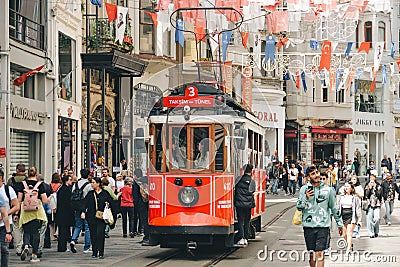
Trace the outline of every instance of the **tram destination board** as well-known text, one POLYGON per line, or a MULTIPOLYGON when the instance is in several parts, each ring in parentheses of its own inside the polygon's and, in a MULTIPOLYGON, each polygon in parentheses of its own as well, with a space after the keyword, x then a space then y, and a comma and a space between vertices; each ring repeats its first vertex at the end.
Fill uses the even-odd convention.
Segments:
POLYGON ((163 98, 163 106, 166 107, 177 107, 181 106, 181 107, 185 106, 196 107, 213 107, 214 105, 214 97, 212 96, 199 96, 198 93, 198 89, 194 86, 188 86, 185 90, 185 95, 183 96, 168 96, 163 98))

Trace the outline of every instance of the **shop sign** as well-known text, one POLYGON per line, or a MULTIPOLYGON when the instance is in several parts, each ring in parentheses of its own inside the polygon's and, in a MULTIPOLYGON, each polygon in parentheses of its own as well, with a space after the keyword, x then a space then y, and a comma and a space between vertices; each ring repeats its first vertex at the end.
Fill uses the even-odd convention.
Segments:
POLYGON ((257 119, 259 119, 263 126, 267 127, 276 128, 280 128, 284 129, 285 125, 284 126, 285 121, 284 117, 285 111, 284 107, 276 106, 270 106, 258 104, 253 104, 252 109, 253 107, 253 112, 257 119))
POLYGON ((4 147, 0 147, 0 158, 6 158, 6 148, 4 147))
POLYGON ((47 117, 47 113, 45 112, 39 112, 30 110, 24 107, 14 106, 11 102, 10 107, 10 109, 11 117, 25 120, 37 121, 39 119, 37 118, 42 119, 47 117))
POLYGON ((357 125, 369 126, 384 127, 384 120, 380 120, 366 119, 357 119, 356 124, 357 125))
POLYGON ((314 136, 314 140, 323 141, 343 141, 343 135, 339 134, 330 134, 320 133, 316 133, 312 135, 314 136))

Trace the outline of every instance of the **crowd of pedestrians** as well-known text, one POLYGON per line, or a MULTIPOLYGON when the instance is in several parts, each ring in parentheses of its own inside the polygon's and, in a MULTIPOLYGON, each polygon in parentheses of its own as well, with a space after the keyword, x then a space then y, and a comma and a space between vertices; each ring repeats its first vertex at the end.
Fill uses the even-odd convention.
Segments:
MULTIPOLYGON (((306 170, 305 184, 301 186, 297 202, 297 209, 302 211, 302 222, 305 241, 307 249, 313 251, 310 256, 310 266, 316 266, 316 258, 320 266, 324 266, 324 255, 329 253, 331 219, 332 215, 335 219, 339 230, 339 234, 344 238, 346 246, 346 255, 350 255, 353 250, 353 238, 360 238, 360 229, 362 226, 362 217, 365 216, 367 229, 369 238, 378 238, 381 219, 382 217, 388 227, 392 224, 391 215, 393 211, 394 203, 396 196, 400 201, 400 189, 394 180, 391 170, 391 162, 389 158, 384 157, 381 164, 382 170, 382 176, 379 177, 373 161, 370 164, 366 183, 362 185, 354 169, 348 168, 348 172, 339 172, 337 163, 329 164, 325 170, 320 172, 315 166, 311 165, 306 170), (381 212, 384 209, 383 217, 381 212)), ((289 170, 294 171, 293 163, 289 170)))
POLYGON ((0 222, 1 267, 7 267, 10 249, 15 249, 15 253, 24 261, 29 258, 31 262, 39 262, 43 255, 43 248, 50 248, 53 242, 57 241, 57 252, 63 253, 68 252, 76 253, 79 235, 84 235, 83 253, 91 253, 92 258, 105 259, 105 241, 110 230, 114 228, 118 218, 122 218, 122 237, 127 238, 129 229, 129 238, 144 237, 141 241, 142 245, 149 245, 149 238, 147 218, 148 208, 148 195, 147 186, 148 180, 139 169, 135 170, 133 178, 129 176, 127 171, 118 175, 116 181, 110 176, 107 168, 102 168, 102 177, 98 177, 88 169, 81 169, 79 179, 74 174, 72 170, 65 170, 61 173, 54 173, 51 178, 51 184, 46 183, 35 167, 30 167, 27 171, 25 165, 21 163, 16 166, 16 172, 4 184, 4 173, 0 168, 0 212, 2 216, 0 222), (112 217, 104 215, 106 206, 111 209, 112 217))

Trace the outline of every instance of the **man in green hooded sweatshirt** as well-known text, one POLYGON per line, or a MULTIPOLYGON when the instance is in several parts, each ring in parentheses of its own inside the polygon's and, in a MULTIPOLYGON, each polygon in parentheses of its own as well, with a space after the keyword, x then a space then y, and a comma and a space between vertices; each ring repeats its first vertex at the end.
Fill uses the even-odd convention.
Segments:
POLYGON ((324 267, 324 250, 327 249, 327 241, 329 234, 331 223, 331 214, 333 215, 338 227, 339 235, 342 235, 343 222, 337 209, 335 203, 335 192, 328 186, 321 182, 315 166, 310 166, 306 172, 309 176, 309 182, 301 187, 297 203, 297 209, 302 211, 302 222, 307 250, 310 251, 310 256, 309 263, 311 267, 324 267))

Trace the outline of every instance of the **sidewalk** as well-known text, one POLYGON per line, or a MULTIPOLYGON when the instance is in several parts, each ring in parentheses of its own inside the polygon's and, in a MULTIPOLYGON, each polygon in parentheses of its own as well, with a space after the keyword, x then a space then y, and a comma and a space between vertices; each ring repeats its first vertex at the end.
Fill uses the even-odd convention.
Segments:
MULTIPOLYGON (((370 238, 366 227, 365 214, 363 210, 363 225, 360 232, 361 237, 357 239, 353 239, 354 247, 354 254, 350 258, 345 255, 345 250, 339 250, 337 243, 339 237, 335 221, 331 231, 331 239, 330 246, 333 252, 330 256, 325 256, 325 266, 339 266, 343 267, 360 266, 399 266, 400 262, 400 202, 396 199, 393 213, 392 214, 392 226, 387 226, 382 218, 385 212, 385 208, 381 209, 381 219, 379 238, 370 238)), ((269 262, 270 266, 301 266, 308 266, 308 255, 304 262, 301 258, 303 252, 306 248, 303 234, 303 230, 301 226, 290 225, 284 235, 270 248, 268 248, 269 251, 274 250, 276 251, 273 262, 269 262), (286 250, 286 262, 279 260, 277 255, 279 250, 286 250), (290 256, 296 257, 296 253, 300 254, 300 259, 292 259, 290 256)), ((294 209, 289 212, 293 217, 294 209)))

